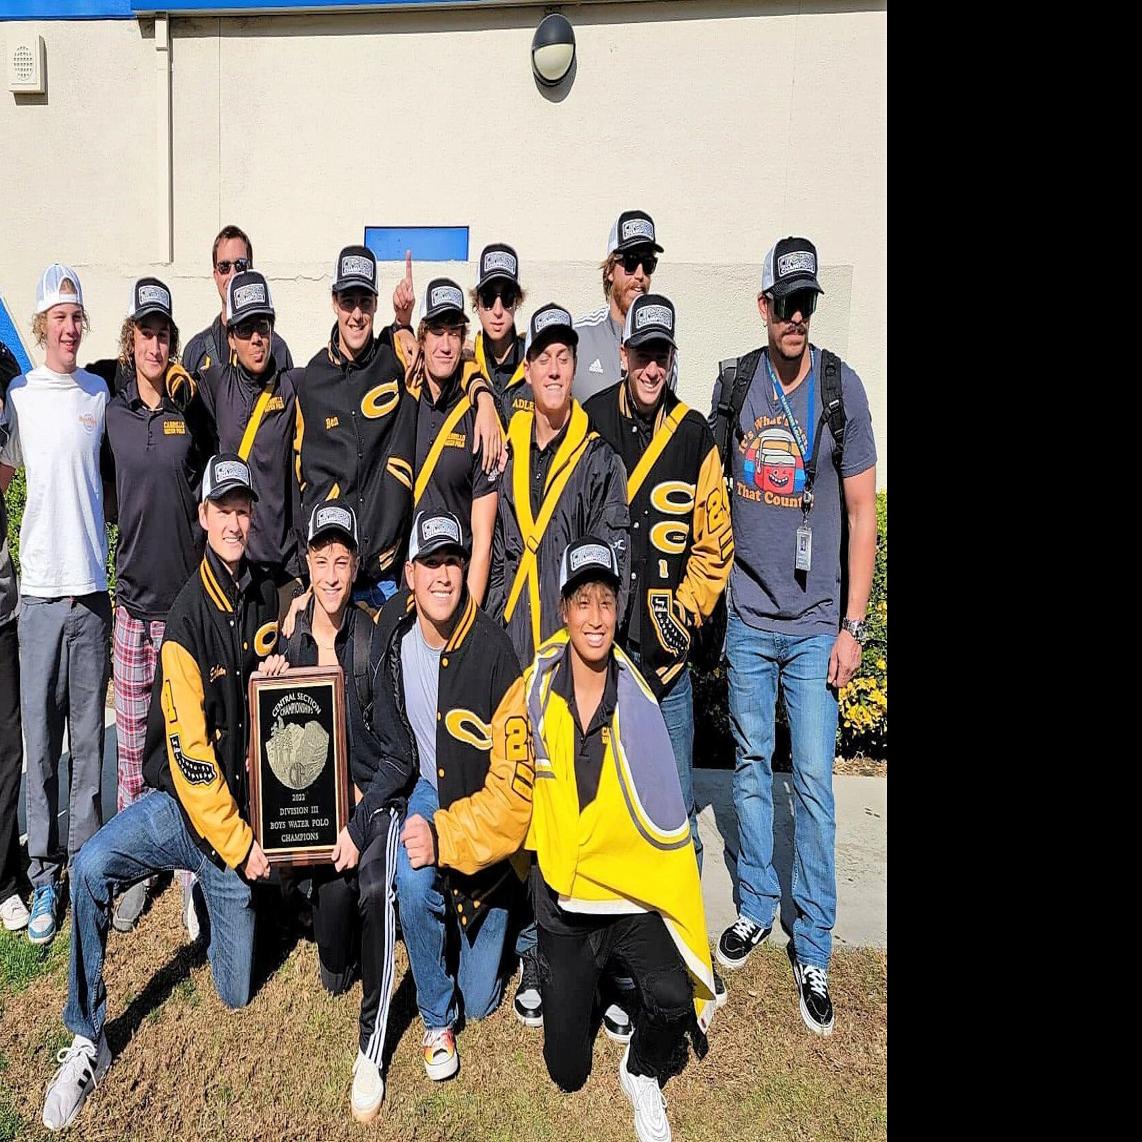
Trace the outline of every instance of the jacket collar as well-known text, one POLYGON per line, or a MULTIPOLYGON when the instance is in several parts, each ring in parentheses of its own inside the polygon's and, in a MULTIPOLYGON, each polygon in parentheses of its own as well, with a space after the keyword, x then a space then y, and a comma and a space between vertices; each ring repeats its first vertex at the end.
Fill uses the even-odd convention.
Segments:
POLYGON ((327 354, 331 364, 347 373, 354 370, 361 370, 367 368, 375 356, 378 345, 385 339, 384 332, 372 338, 364 348, 363 354, 354 359, 343 358, 339 346, 339 329, 335 321, 327 347, 327 354))
MULTIPOLYGON (((313 618, 317 601, 312 596, 307 606, 297 614, 295 621, 296 633, 315 641, 313 634, 313 618)), ((335 638, 335 647, 339 650, 345 643, 353 628, 354 618, 353 612, 358 609, 356 604, 350 602, 344 609, 342 620, 335 638)))
MULTIPOLYGON (((625 378, 619 386, 618 403, 620 414, 628 420, 637 418, 645 422, 645 418, 638 410, 629 392, 629 378, 625 378)), ((654 434, 660 429, 665 418, 680 399, 677 394, 671 391, 668 385, 664 385, 663 393, 654 416, 653 429, 654 434)))
POLYGON ((253 578, 248 561, 243 557, 236 581, 225 564, 207 544, 203 560, 200 566, 199 573, 207 594, 215 606, 221 613, 233 614, 241 600, 241 596, 249 591, 253 583, 253 578))
MULTIPOLYGON (((465 586, 458 608, 458 617, 452 633, 443 650, 444 654, 455 653, 465 644, 474 626, 478 607, 465 586)), ((405 614, 396 625, 396 634, 401 637, 417 620, 414 595, 411 590, 406 589, 404 601, 405 614)))

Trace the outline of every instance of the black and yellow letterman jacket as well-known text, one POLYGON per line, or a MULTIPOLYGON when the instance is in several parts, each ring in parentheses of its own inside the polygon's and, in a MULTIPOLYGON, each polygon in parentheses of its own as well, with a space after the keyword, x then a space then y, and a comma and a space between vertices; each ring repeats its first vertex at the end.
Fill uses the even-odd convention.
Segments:
POLYGON ((675 393, 665 389, 648 442, 632 408, 625 380, 589 398, 584 407, 592 428, 617 451, 626 466, 630 518, 630 601, 619 628, 619 641, 641 655, 643 674, 659 699, 670 690, 685 669, 693 632, 710 615, 727 584, 733 560, 734 543, 719 454, 705 418, 682 403, 675 393))
POLYGON ((278 597, 272 579, 244 560, 237 581, 208 546, 201 565, 177 596, 169 613, 150 703, 143 772, 148 786, 165 791, 178 801, 188 829, 202 851, 217 864, 239 869, 248 857, 254 838, 248 821, 247 742, 249 725, 246 695, 248 681, 259 661, 275 650, 278 639, 278 597))

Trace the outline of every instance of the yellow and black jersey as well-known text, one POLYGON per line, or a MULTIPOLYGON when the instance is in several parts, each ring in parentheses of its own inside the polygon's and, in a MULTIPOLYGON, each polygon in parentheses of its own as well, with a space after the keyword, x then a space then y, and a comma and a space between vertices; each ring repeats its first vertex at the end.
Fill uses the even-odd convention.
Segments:
MULTIPOLYGON (((447 897, 468 937, 473 936, 492 899, 513 876, 509 860, 521 847, 530 822, 534 779, 533 758, 521 669, 508 637, 465 592, 450 640, 442 650, 439 664, 436 779, 440 807, 431 823, 437 842, 437 861, 447 883, 447 897)), ((373 685, 373 723, 385 756, 409 759, 411 781, 419 768, 415 734, 408 719, 400 644, 417 620, 412 593, 403 590, 387 602, 378 619, 373 645, 380 648, 373 685)))
POLYGON ((246 561, 237 580, 208 546, 201 564, 179 593, 168 616, 150 704, 143 772, 148 785, 176 797, 192 836, 210 859, 236 869, 244 863, 254 841, 249 822, 246 762, 248 730, 247 683, 258 662, 276 650, 278 639, 278 596, 272 580, 246 561))
POLYGON ((532 411, 534 405, 529 384, 526 377, 525 336, 521 333, 516 334, 510 350, 502 362, 497 362, 487 352, 483 331, 476 332, 472 347, 474 359, 481 373, 491 382, 498 412, 505 428, 509 425, 512 417, 516 411, 532 411))
POLYGON ((734 542, 719 454, 706 420, 667 389, 656 416, 641 418, 630 399, 625 380, 590 398, 584 407, 592 428, 618 452, 626 468, 631 521, 629 605, 619 630, 620 641, 641 655, 644 674, 659 697, 667 692, 684 671, 694 630, 710 615, 727 584, 733 560, 734 542))

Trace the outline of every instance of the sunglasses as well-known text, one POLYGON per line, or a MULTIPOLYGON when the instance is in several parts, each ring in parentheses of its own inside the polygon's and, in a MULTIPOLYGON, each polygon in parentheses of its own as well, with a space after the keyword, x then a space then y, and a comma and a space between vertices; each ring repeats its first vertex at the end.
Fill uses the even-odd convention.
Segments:
POLYGON ((810 317, 815 310, 817 299, 817 291, 808 290, 794 292, 772 300, 773 312, 779 321, 789 321, 799 311, 803 319, 810 317))
POLYGON ((251 339, 255 332, 267 338, 272 334, 273 323, 268 317, 257 317, 244 320, 231 327, 231 331, 239 339, 243 341, 251 339))
POLYGON ((369 314, 375 312, 377 305, 377 296, 366 291, 358 293, 340 293, 336 295, 337 304, 339 309, 348 314, 359 308, 363 314, 369 314))
POLYGON ((509 284, 499 286, 487 285, 478 290, 478 298, 481 308, 489 310, 493 308, 497 297, 501 299, 504 309, 512 309, 519 302, 519 292, 516 286, 509 284))
POLYGON ((657 267, 658 258, 655 253, 638 250, 624 251, 620 259, 626 273, 633 274, 641 264, 648 275, 653 275, 657 267))
POLYGON ((225 275, 229 274, 232 268, 239 273, 246 272, 250 266, 250 261, 246 258, 239 258, 232 261, 227 260, 220 261, 216 263, 216 271, 220 274, 225 275))

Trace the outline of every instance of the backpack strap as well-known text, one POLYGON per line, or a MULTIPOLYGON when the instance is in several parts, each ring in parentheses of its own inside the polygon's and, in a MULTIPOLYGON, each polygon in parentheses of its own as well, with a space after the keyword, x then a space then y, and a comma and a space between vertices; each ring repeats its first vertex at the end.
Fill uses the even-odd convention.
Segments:
POLYGON ((369 677, 369 659, 372 631, 372 625, 363 609, 355 606, 353 616, 352 644, 353 648, 353 679, 364 724, 371 733, 373 709, 371 681, 369 677))
POLYGON ((763 350, 759 348, 751 351, 741 358, 730 358, 719 363, 719 400, 711 419, 710 425, 723 461, 723 469, 727 479, 732 478, 732 462, 733 448, 741 437, 740 416, 747 394, 763 350))
POLYGON ((846 422, 846 414, 843 401, 841 375, 841 360, 837 355, 823 348, 821 352, 822 416, 827 423, 836 446, 836 461, 839 465, 843 453, 844 433, 846 422))

